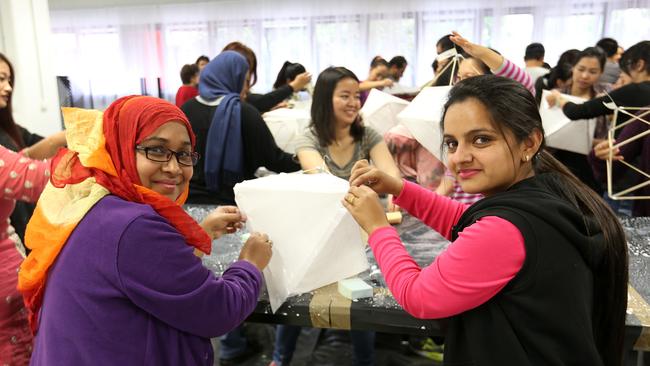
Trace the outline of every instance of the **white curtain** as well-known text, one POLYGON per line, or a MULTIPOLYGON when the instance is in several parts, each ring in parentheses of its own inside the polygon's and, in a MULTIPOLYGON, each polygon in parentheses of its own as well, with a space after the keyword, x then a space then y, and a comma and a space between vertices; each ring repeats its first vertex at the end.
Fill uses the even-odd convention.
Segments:
POLYGON ((546 61, 553 66, 562 52, 571 48, 583 49, 605 36, 614 37, 625 48, 639 41, 650 39, 650 0, 583 0, 561 1, 506 0, 430 1, 358 0, 354 1, 266 0, 248 0, 89 9, 51 9, 53 61, 57 74, 68 76, 73 84, 74 103, 78 106, 104 108, 118 96, 144 93, 172 100, 181 83, 179 73, 184 64, 194 62, 198 56, 204 54, 212 58, 229 42, 239 40, 252 48, 258 56, 258 83, 253 89, 258 92, 269 91, 284 60, 301 63, 315 75, 330 65, 348 66, 363 81, 367 76, 370 61, 376 54, 388 59, 402 54, 410 63, 400 84, 418 86, 432 78, 431 64, 435 55, 435 44, 440 37, 455 29, 472 41, 492 47, 516 63, 523 64, 524 47, 531 42, 542 42, 546 48, 546 61))

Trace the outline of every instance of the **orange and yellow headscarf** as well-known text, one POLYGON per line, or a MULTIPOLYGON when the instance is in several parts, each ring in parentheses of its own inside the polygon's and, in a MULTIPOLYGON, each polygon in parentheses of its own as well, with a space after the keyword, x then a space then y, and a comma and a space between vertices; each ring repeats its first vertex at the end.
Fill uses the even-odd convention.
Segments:
POLYGON ((22 292, 29 312, 29 320, 33 333, 37 328, 37 317, 42 303, 48 272, 73 230, 91 208, 104 196, 112 194, 129 201, 149 204, 184 236, 188 244, 208 254, 211 248, 211 238, 181 207, 187 197, 187 189, 175 202, 141 185, 136 167, 135 146, 150 135, 163 124, 172 121, 183 123, 186 127, 194 148, 195 138, 188 120, 180 109, 168 102, 157 98, 142 96, 129 96, 118 99, 104 112, 72 108, 63 108, 68 148, 60 150, 52 161, 51 178, 40 198, 26 231, 25 243, 32 251, 22 264, 19 273, 18 289, 22 292))

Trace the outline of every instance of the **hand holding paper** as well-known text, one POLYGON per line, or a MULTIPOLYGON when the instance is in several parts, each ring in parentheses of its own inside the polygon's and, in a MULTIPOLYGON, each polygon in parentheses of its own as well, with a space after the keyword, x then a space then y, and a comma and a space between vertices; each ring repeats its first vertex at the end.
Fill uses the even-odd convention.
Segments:
POLYGON ((370 165, 368 161, 364 159, 356 162, 351 170, 350 185, 356 187, 366 185, 379 194, 390 194, 397 197, 403 188, 403 182, 399 179, 388 174, 378 169, 377 167, 370 165))
MULTIPOLYGON (((550 106, 548 99, 553 94, 549 91, 544 89, 540 107, 540 114, 542 121, 546 139, 547 145, 551 147, 583 154, 587 154, 591 151, 594 131, 596 123, 594 119, 586 120, 577 120, 573 121, 566 117, 560 107, 556 106, 554 107, 550 106)), ((561 99, 579 104, 584 102, 585 100, 581 98, 564 94, 559 94, 561 99)), ((558 97, 550 98, 557 103, 558 97)))
POLYGON ((262 272, 267 266, 272 256, 272 242, 266 234, 265 234, 255 232, 250 234, 239 255, 239 260, 245 260, 253 264, 262 272))
POLYGON ((272 309, 274 313, 288 297, 317 289, 323 286, 354 275, 368 268, 364 244, 361 239, 360 230, 353 218, 339 202, 346 194, 349 188, 348 182, 329 174, 280 174, 242 182, 234 187, 237 205, 247 214, 249 230, 267 233, 273 241, 273 255, 267 267, 263 271, 272 309))
POLYGON ((226 233, 233 233, 242 227, 246 219, 245 215, 242 215, 238 208, 234 206, 221 206, 208 214, 208 215, 200 224, 212 239, 218 238, 226 233))
POLYGON ((367 186, 356 187, 352 186, 342 202, 344 206, 367 234, 369 235, 375 230, 380 227, 389 226, 387 218, 383 208, 379 200, 377 193, 367 186))

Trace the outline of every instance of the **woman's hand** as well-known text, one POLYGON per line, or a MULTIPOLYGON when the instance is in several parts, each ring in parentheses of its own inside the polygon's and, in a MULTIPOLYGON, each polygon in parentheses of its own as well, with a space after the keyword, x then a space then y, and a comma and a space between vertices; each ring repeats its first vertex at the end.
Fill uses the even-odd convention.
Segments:
POLYGON ((381 79, 383 80, 379 81, 381 86, 386 87, 392 87, 394 83, 392 79, 387 78, 385 79, 381 79))
POLYGON ((548 95, 547 95, 546 99, 549 105, 549 107, 554 107, 552 106, 558 105, 558 107, 563 108, 567 101, 562 97, 561 93, 557 90, 552 90, 550 94, 548 95))
POLYGON ((467 54, 480 60, 486 64, 491 70, 496 70, 500 68, 504 61, 504 57, 487 47, 473 43, 463 37, 457 32, 453 31, 451 36, 449 37, 451 41, 464 50, 467 54))
POLYGON ((239 260, 244 260, 249 262, 256 266, 261 272, 268 264, 272 255, 272 246, 273 244, 266 234, 255 232, 250 234, 250 236, 242 248, 239 256, 239 260))
POLYGON ((396 212, 400 210, 400 207, 393 202, 394 198, 392 194, 389 194, 387 197, 386 211, 389 212, 396 212))
POLYGON ((473 43, 463 37, 456 31, 452 31, 452 35, 449 38, 453 43, 460 47, 468 54, 473 57, 481 59, 485 52, 487 48, 483 46, 473 43))
POLYGON ((379 200, 377 193, 367 186, 356 187, 352 185, 342 202, 344 206, 352 215, 357 222, 369 235, 379 227, 390 226, 383 208, 379 200))
POLYGON ((297 92, 305 88, 307 84, 311 81, 312 75, 308 72, 303 72, 305 73, 298 74, 289 84, 295 92, 297 92))
POLYGON ((403 186, 402 180, 381 171, 375 167, 370 165, 368 161, 364 159, 356 162, 351 170, 350 185, 356 187, 366 185, 379 194, 389 194, 396 196, 401 193, 403 186))
POLYGON ((242 227, 247 218, 242 214, 236 206, 221 206, 208 214, 208 215, 200 224, 212 239, 216 239, 226 233, 233 233, 242 227))
MULTIPOLYGON (((610 150, 609 146, 609 142, 606 140, 597 144, 594 148, 594 153, 597 158, 603 160, 607 160, 609 157, 610 150)), ((624 160, 624 157, 620 153, 620 148, 614 148, 612 160, 624 160)))

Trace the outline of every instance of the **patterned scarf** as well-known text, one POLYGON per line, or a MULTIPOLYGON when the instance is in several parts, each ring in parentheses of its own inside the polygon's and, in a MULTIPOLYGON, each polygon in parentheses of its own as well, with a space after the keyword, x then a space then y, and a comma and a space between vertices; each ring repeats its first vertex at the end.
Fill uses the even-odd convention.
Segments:
POLYGON ((181 207, 188 195, 188 189, 174 202, 168 198, 141 185, 136 167, 135 146, 164 124, 171 121, 183 123, 187 129, 193 146, 196 140, 189 123, 180 109, 168 102, 157 98, 142 96, 129 96, 118 99, 104 112, 74 108, 63 108, 63 114, 66 127, 67 149, 61 149, 52 161, 51 179, 39 199, 35 212, 27 227, 25 243, 32 251, 20 267, 18 289, 23 293, 32 331, 36 334, 38 313, 42 304, 48 271, 73 231, 89 210, 104 196, 112 194, 128 201, 149 204, 159 214, 170 222, 185 238, 188 244, 206 253, 210 253, 211 241, 208 235, 181 207))

